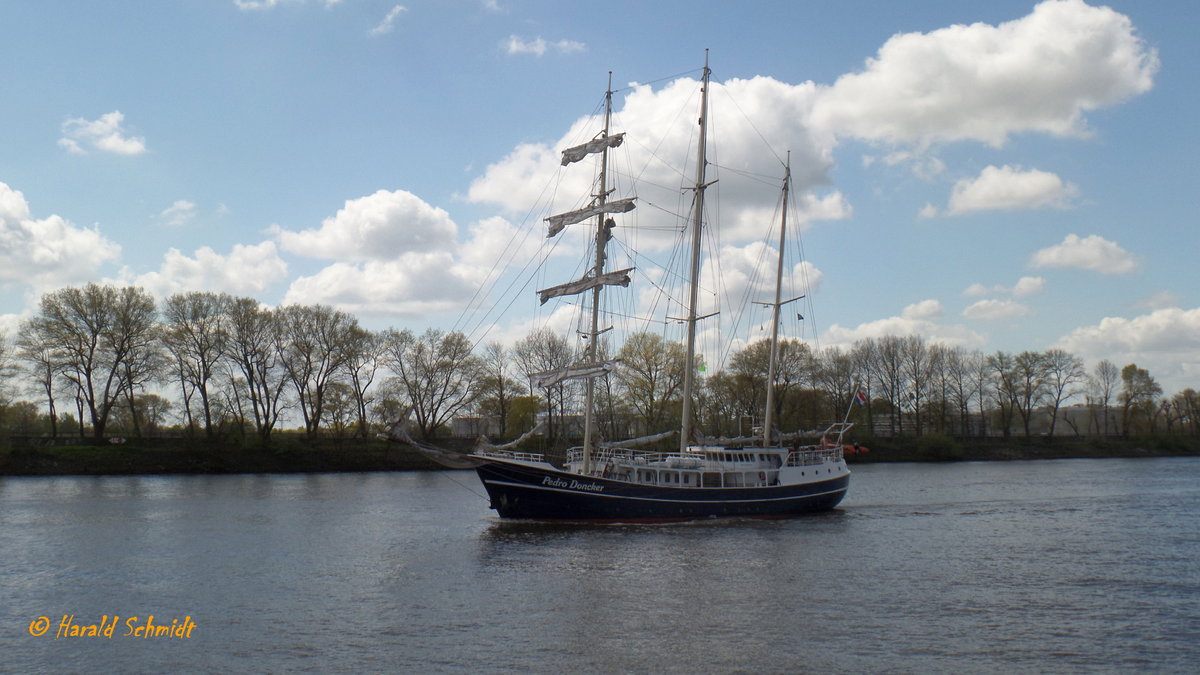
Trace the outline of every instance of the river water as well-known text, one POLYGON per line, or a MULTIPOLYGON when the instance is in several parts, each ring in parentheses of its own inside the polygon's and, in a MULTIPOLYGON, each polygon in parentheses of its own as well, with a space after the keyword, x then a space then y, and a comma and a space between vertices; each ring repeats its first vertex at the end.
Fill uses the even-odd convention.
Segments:
POLYGON ((573 527, 497 521, 471 472, 290 475, 0 478, 0 670, 16 672, 682 672, 989 673, 1196 672, 1200 659, 1200 458, 856 465, 848 497, 836 512, 779 521, 714 521, 682 525, 573 527), (169 634, 145 638, 147 624, 169 634))

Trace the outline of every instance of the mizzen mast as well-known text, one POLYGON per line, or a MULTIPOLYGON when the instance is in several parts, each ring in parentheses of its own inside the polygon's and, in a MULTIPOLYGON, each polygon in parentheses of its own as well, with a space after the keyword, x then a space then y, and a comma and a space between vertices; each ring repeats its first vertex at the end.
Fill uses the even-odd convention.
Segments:
POLYGON ((785 167, 782 193, 781 219, 776 273, 774 302, 772 304, 772 331, 771 335, 763 432, 763 446, 768 447, 772 445, 773 438, 774 416, 775 381, 779 348, 779 329, 782 304, 787 304, 782 301, 782 285, 789 191, 790 185, 790 152, 785 167))

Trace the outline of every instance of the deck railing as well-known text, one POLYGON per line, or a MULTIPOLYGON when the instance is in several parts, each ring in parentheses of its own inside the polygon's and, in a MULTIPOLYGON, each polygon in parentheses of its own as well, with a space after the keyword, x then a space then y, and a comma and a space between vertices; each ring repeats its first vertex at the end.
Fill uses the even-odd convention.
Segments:
POLYGON ((524 461, 541 462, 545 461, 544 455, 539 453, 533 453, 502 450, 480 450, 478 454, 489 457, 513 459, 524 461))
POLYGON ((843 449, 841 445, 831 447, 815 447, 798 449, 789 453, 785 466, 810 466, 843 460, 843 449))

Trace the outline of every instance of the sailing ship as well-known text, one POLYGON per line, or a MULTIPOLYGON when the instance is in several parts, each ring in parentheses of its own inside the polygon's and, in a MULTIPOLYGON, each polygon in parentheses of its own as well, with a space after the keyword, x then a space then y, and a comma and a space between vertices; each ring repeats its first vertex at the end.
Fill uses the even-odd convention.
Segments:
POLYGON ((607 247, 614 224, 611 216, 635 209, 635 198, 611 199, 607 178, 610 153, 623 144, 625 133, 611 133, 612 113, 611 75, 605 101, 602 130, 589 141, 562 151, 562 167, 599 153, 598 188, 586 208, 546 218, 550 238, 570 224, 595 221, 595 234, 591 269, 576 281, 539 291, 542 303, 557 296, 591 294, 590 329, 583 336, 587 342, 585 362, 557 371, 530 375, 532 381, 545 388, 569 378, 584 379, 583 445, 568 450, 564 466, 554 466, 544 455, 520 451, 518 442, 496 447, 483 443, 464 459, 475 467, 495 511, 503 518, 567 521, 648 522, 727 517, 783 517, 835 508, 847 492, 850 474, 844 459, 843 435, 853 426, 846 417, 826 429, 812 445, 784 444, 774 430, 774 387, 781 307, 793 300, 781 300, 787 195, 790 183, 790 161, 785 173, 774 303, 761 303, 773 308, 765 413, 760 437, 720 442, 699 438, 692 408, 695 387, 697 323, 701 320, 698 297, 706 177, 710 71, 706 59, 701 82, 698 141, 690 227, 690 282, 686 322, 685 364, 678 449, 670 452, 639 450, 634 441, 604 444, 597 439, 595 418, 596 380, 619 366, 599 358, 601 293, 608 286, 629 286, 632 268, 607 271, 607 247))

